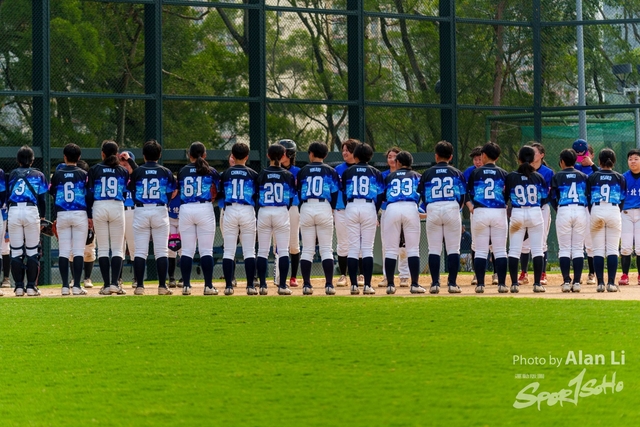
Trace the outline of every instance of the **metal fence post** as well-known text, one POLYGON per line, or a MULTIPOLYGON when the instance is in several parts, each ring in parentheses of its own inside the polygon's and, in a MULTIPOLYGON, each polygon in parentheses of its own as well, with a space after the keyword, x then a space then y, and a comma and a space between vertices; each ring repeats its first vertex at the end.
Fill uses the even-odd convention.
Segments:
POLYGON ((365 73, 364 69, 365 65, 364 50, 364 14, 362 0, 347 0, 347 10, 352 11, 357 11, 357 13, 352 15, 347 15, 348 71, 348 97, 349 101, 355 101, 357 104, 348 106, 349 127, 349 137, 365 141, 365 120, 364 91, 365 73))
POLYGON ((439 4, 439 15, 449 19, 441 22, 439 31, 440 37, 440 74, 441 90, 440 94, 442 107, 441 112, 441 131, 442 139, 450 141, 454 148, 453 161, 454 166, 458 164, 458 126, 456 61, 456 25, 455 0, 441 0, 439 4))
POLYGON ((266 152, 268 143, 267 139, 266 120, 266 78, 265 17, 264 0, 249 0, 249 4, 260 5, 260 8, 253 8, 248 10, 248 25, 247 32, 249 56, 248 60, 249 72, 249 96, 254 99, 249 102, 249 134, 251 150, 256 150, 259 154, 259 160, 262 167, 267 166, 266 152))
POLYGON ((153 99, 145 100, 145 140, 156 139, 162 146, 163 142, 162 111, 162 0, 155 0, 154 3, 145 4, 144 9, 145 53, 145 94, 154 96, 153 99))

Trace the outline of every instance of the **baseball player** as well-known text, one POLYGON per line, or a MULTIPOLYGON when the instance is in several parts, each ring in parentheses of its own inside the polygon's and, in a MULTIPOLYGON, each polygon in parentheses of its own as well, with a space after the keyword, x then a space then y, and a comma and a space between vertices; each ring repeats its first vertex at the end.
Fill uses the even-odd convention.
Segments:
MULTIPOLYGON (((257 228, 258 246, 257 271, 260 283, 260 295, 268 295, 266 279, 268 260, 272 237, 278 252, 278 289, 287 290, 286 282, 290 261, 288 252, 290 245, 289 241, 291 234, 289 209, 294 198, 295 188, 295 179, 292 173, 282 167, 280 161, 286 157, 285 146, 278 143, 269 147, 267 154, 271 164, 261 171, 256 182, 258 190, 258 203, 257 228)), ((311 295, 313 291, 305 285, 303 295, 311 295)), ((248 294, 253 294, 256 288, 248 289, 248 294)))
MULTIPOLYGON (((626 182, 627 186, 621 220, 621 253, 622 275, 618 285, 629 285, 629 279, 628 275, 631 262, 631 255, 635 246, 636 256, 638 271, 640 272, 640 149, 631 149, 627 155, 629 170, 623 174, 626 182)), ((640 285, 640 273, 638 282, 640 285)))
POLYGON ((113 141, 103 141, 102 146, 102 162, 90 168, 88 178, 86 199, 88 216, 93 221, 98 249, 98 261, 104 284, 99 293, 103 295, 117 294, 122 295, 126 293, 119 284, 118 280, 123 263, 124 219, 124 210, 123 206, 125 187, 129 179, 129 174, 126 169, 121 166, 118 157, 118 145, 113 141), (108 258, 111 250, 111 259, 108 258))
POLYGON ((385 180, 385 191, 384 195, 387 205, 381 221, 381 230, 384 229, 383 247, 384 259, 384 266, 388 283, 386 293, 395 294, 394 274, 399 251, 401 229, 404 230, 405 245, 411 278, 410 293, 425 293, 426 289, 419 285, 420 260, 419 255, 420 225, 420 218, 418 211, 420 174, 410 169, 413 162, 411 154, 405 151, 401 151, 395 156, 396 170, 390 173, 385 180))
POLYGON ((333 218, 332 211, 337 203, 340 181, 338 174, 333 168, 323 163, 328 153, 328 146, 322 142, 314 142, 309 145, 308 151, 310 163, 303 167, 298 174, 297 185, 297 190, 300 202, 300 226, 302 237, 301 273, 304 287, 311 287, 310 277, 314 253, 317 239, 325 278, 325 294, 334 295, 336 291, 333 285, 333 271, 334 267, 333 248, 333 218))
POLYGON ((358 276, 358 258, 362 253, 362 270, 364 277, 363 295, 375 294, 375 289, 370 285, 373 271, 373 248, 377 223, 377 213, 380 208, 384 195, 384 184, 380 171, 367 164, 371 160, 373 153, 372 147, 365 143, 358 142, 353 153, 355 164, 347 169, 343 174, 341 186, 345 205, 344 218, 348 237, 349 247, 347 267, 351 284, 351 295, 359 295, 358 276))
MULTIPOLYGON (((217 203, 218 203, 218 207, 220 211, 220 223, 219 225, 221 233, 223 229, 224 215, 224 208, 225 202, 224 198, 218 198, 217 203)), ((233 265, 233 274, 232 283, 233 287, 237 287, 237 282, 235 277, 235 273, 236 263, 234 258, 233 265)), ((230 151, 228 158, 229 167, 235 166, 235 161, 230 151)))
POLYGON ((614 151, 610 149, 603 149, 598 155, 600 170, 591 174, 587 182, 587 193, 591 213, 590 224, 590 229, 594 253, 594 268, 598 283, 597 292, 605 292, 604 275, 604 258, 606 253, 608 277, 606 288, 608 292, 618 292, 618 287, 615 283, 615 279, 618 262, 618 250, 621 233, 621 210, 626 191, 626 181, 622 175, 612 170, 616 161, 616 157, 614 151))
MULTIPOLYGON (((249 154, 249 147, 243 143, 236 143, 232 146, 231 153, 236 164, 223 172, 220 182, 218 197, 224 200, 225 212, 222 230, 224 241, 223 270, 226 285, 224 295, 233 295, 234 259, 239 234, 242 247, 247 281, 247 294, 254 295, 258 292, 254 285, 254 280, 256 269, 255 249, 256 231, 255 200, 257 196, 256 180, 258 175, 254 170, 246 166, 249 154)), ((289 286, 277 289, 279 294, 292 294, 289 286)))
MULTIPOLYGON (((168 245, 168 275, 169 279, 168 288, 177 288, 177 282, 175 278, 175 274, 178 257, 182 255, 182 242, 180 234, 179 221, 179 213, 182 201, 180 197, 177 196, 170 200, 168 207, 169 222, 170 226, 169 233, 169 240, 176 239, 180 241, 179 247, 172 245, 168 245)), ((188 292, 186 295, 190 295, 190 287, 189 285, 188 292)), ((180 188, 180 184, 178 182, 178 188, 180 188)))
MULTIPOLYGON (((482 167, 482 146, 476 146, 470 151, 469 156, 472 160, 473 164, 463 171, 463 175, 466 184, 467 182, 468 184, 471 173, 477 168, 482 167)), ((475 239, 472 239, 471 248, 471 256, 472 266, 475 261, 475 239)), ((477 278, 474 269, 474 275, 471 283, 473 286, 477 285, 477 278)), ((473 215, 474 214, 470 213, 470 226, 473 231, 473 215)), ((497 278, 494 273, 495 284, 497 284, 497 278)))
POLYGON ((9 241, 8 231, 7 227, 8 213, 8 208, 5 202, 1 211, 2 211, 4 237, 2 240, 2 268, 3 278, 1 288, 8 288, 12 287, 10 278, 11 262, 11 251, 9 241))
MULTIPOLYGON (((423 175, 420 181, 419 193, 427 207, 427 217, 426 230, 429 246, 429 255, 428 260, 432 283, 429 291, 433 294, 439 293, 440 281, 440 262, 443 240, 446 248, 449 277, 448 278, 448 293, 461 293, 460 288, 457 284, 457 276, 460 264, 461 222, 460 210, 465 198, 466 190, 464 176, 460 171, 448 164, 453 156, 453 145, 447 141, 439 141, 435 147, 435 154, 436 164, 427 170, 423 175)), ((404 236, 408 236, 406 229, 404 236)), ((415 261, 419 264, 419 259, 415 261)))
POLYGON ((482 151, 483 166, 474 170, 471 174, 467 186, 467 192, 470 199, 467 203, 469 210, 474 216, 472 224, 472 234, 475 242, 476 256, 474 263, 474 268, 478 282, 475 289, 477 293, 484 293, 485 272, 490 241, 495 255, 495 269, 498 279, 498 286, 505 284, 507 269, 507 253, 506 249, 507 231, 507 224, 506 203, 504 190, 507 173, 504 169, 498 167, 494 164, 500 156, 501 150, 497 144, 490 142, 483 146, 482 151))
POLYGON ((59 245, 59 266, 62 282, 62 295, 70 295, 69 282, 69 260, 73 253, 74 282, 72 295, 86 295, 86 291, 81 287, 81 277, 83 271, 84 257, 80 254, 84 252, 89 226, 89 221, 87 216, 86 193, 87 172, 76 166, 81 154, 81 148, 75 144, 71 143, 66 145, 63 150, 64 165, 53 174, 49 191, 54 198, 54 215, 59 245))
MULTIPOLYGON (((344 197, 341 189, 338 195, 337 203, 334 212, 334 220, 337 243, 336 250, 338 257, 338 268, 340 276, 336 284, 339 287, 347 286, 347 280, 346 276, 348 269, 348 265, 347 261, 349 250, 348 232, 346 226, 344 197)), ((359 141, 355 139, 346 139, 341 146, 341 153, 345 162, 335 167, 339 177, 351 166, 355 164, 353 153, 359 141)), ((358 285, 364 284, 363 277, 358 276, 358 285)))
POLYGON ((159 283, 158 295, 171 295, 172 291, 166 287, 166 282, 168 267, 168 258, 169 220, 167 206, 169 200, 176 195, 176 180, 170 170, 158 164, 162 151, 161 145, 156 140, 148 140, 143 146, 142 152, 145 163, 137 168, 133 173, 127 187, 132 194, 135 206, 133 226, 135 235, 135 249, 134 270, 137 286, 134 292, 135 295, 144 295, 144 276, 149 247, 150 238, 153 238, 153 244, 159 283))
MULTIPOLYGON (((124 195, 125 199, 123 203, 124 207, 125 223, 123 247, 123 259, 126 252, 127 247, 131 264, 133 264, 135 252, 135 243, 133 227, 134 212, 135 206, 131 192, 125 189, 124 195)), ((119 154, 120 165, 126 169, 130 176, 137 167, 134 154, 130 151, 125 151, 119 154)), ((132 288, 136 287, 135 276, 132 282, 132 288)), ((120 278, 120 286, 122 283, 122 271, 121 269, 120 278)))
MULTIPOLYGON (((520 165, 516 171, 508 174, 505 181, 505 192, 512 207, 509 228, 509 268, 512 284, 510 289, 513 294, 519 292, 518 271, 525 233, 528 233, 531 252, 533 256, 534 276, 534 292, 544 292, 545 288, 540 282, 544 264, 543 238, 544 232, 544 221, 541 206, 546 202, 548 195, 548 186, 543 176, 536 171, 533 165, 535 157, 535 149, 531 146, 524 146, 519 149, 518 158, 520 165)), ((505 293, 510 290, 503 284, 499 284, 498 292, 505 293)))
POLYGON ((556 210, 556 231, 559 247, 559 262, 563 280, 562 292, 580 292, 581 288, 580 284, 584 261, 584 236, 589 233, 589 218, 587 212, 587 175, 574 168, 577 156, 573 149, 564 149, 560 154, 560 166, 562 170, 553 176, 551 187, 551 202, 556 210), (573 264, 574 276, 572 281, 570 275, 571 264, 573 264))
POLYGON ((193 259, 196 249, 196 242, 200 255, 200 263, 205 281, 204 295, 215 295, 219 293, 212 283, 214 266, 213 253, 213 246, 216 224, 212 201, 217 197, 217 188, 220 178, 216 170, 210 167, 206 160, 206 147, 200 142, 193 142, 189 149, 189 163, 180 170, 178 177, 180 192, 179 225, 180 235, 182 242, 182 255, 180 259, 180 265, 183 281, 183 295, 189 295, 191 291, 191 276, 193 259))
MULTIPOLYGON (((409 287, 410 275, 407 259, 407 253, 406 246, 402 245, 399 249, 398 254, 398 266, 400 282, 400 287, 409 287)), ((393 147, 388 149, 385 155, 389 169, 382 172, 382 177, 385 182, 389 174, 396 171, 398 169, 398 165, 396 162, 396 155, 402 151, 397 147, 393 147)), ((382 247, 382 259, 385 260, 385 240, 384 219, 387 203, 385 199, 381 207, 380 226, 380 232, 382 247)), ((388 282, 385 269, 383 267, 383 280, 379 283, 378 287, 386 288, 388 286, 388 282)))
POLYGON ((31 167, 34 160, 34 152, 29 146, 23 146, 18 150, 17 159, 19 166, 10 173, 8 183, 8 199, 7 192, 0 192, 0 201, 4 202, 6 197, 9 206, 8 219, 8 226, 12 259, 11 264, 12 275, 15 283, 15 296, 23 296, 25 292, 24 278, 25 274, 24 261, 26 256, 26 294, 31 297, 40 295, 37 285, 40 264, 38 250, 40 239, 41 219, 44 219, 46 210, 45 195, 48 190, 48 185, 44 176, 40 171, 31 167))

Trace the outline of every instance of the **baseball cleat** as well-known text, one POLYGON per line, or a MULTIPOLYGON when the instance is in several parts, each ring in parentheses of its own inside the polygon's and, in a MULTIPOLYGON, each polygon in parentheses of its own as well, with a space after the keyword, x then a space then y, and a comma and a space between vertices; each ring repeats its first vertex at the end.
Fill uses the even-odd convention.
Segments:
POLYGON ((581 291, 581 287, 580 283, 574 283, 572 286, 572 292, 580 293, 579 292, 581 291))
POLYGON ((134 291, 134 295, 144 295, 145 293, 145 288, 143 287, 136 287, 136 289, 134 291))
POLYGON ((299 286, 296 278, 292 277, 291 279, 290 277, 289 286, 292 287, 297 287, 299 286))
POLYGON ((439 284, 432 284, 429 290, 429 293, 434 294, 438 294, 440 290, 439 288, 440 288, 439 284))
POLYGON ((261 286, 259 289, 259 295, 265 296, 263 295, 268 295, 268 287, 266 286, 261 286))
POLYGON ((254 286, 250 286, 246 288, 246 294, 249 295, 258 295, 258 291, 256 287, 254 286))
POLYGON ((357 283, 359 286, 363 286, 365 282, 364 278, 365 277, 361 274, 357 276, 357 283))
POLYGON ((328 295, 334 295, 336 294, 336 290, 335 289, 332 285, 329 285, 325 287, 325 294, 328 295))
POLYGON ((235 277, 234 277, 231 282, 233 287, 237 287, 237 281, 235 277))
POLYGON ((451 293, 461 293, 461 288, 456 284, 450 284, 452 283, 448 284, 448 292, 451 293))
POLYGON ((110 295, 111 294, 124 295, 127 293, 119 286, 115 285, 111 285, 109 288, 110 295))
POLYGON ((310 285, 305 285, 303 288, 303 295, 313 295, 313 287, 310 285))
POLYGON ((476 276, 475 273, 472 279, 471 284, 472 286, 476 286, 478 283, 478 281, 476 276))
POLYGON ((588 276, 588 278, 586 284, 589 285, 596 285, 596 279, 595 274, 591 273, 588 276))
POLYGON ((72 289, 72 295, 76 296, 83 295, 87 295, 87 291, 84 289, 80 287, 75 287, 75 285, 72 289))
POLYGON ((619 290, 618 286, 612 283, 608 284, 607 284, 606 288, 607 292, 618 292, 619 290))
POLYGON ((502 284, 498 286, 498 292, 501 293, 508 293, 509 291, 509 290, 506 285, 502 284))
POLYGON ((16 297, 20 297, 24 296, 25 293, 24 288, 20 287, 16 287, 14 291, 16 297))
MULTIPOLYGON (((212 287, 205 287, 203 293, 203 295, 208 295, 206 296, 214 295, 218 295, 218 291, 215 287, 211 286, 212 287)), ((190 287, 189 288, 190 290, 190 287)))
POLYGON ((69 296, 71 292, 69 287, 62 287, 61 291, 61 295, 64 296, 69 296))
POLYGON ((172 291, 166 287, 159 286, 158 289, 158 295, 172 295, 173 293, 173 291, 172 291))
POLYGON ((546 272, 542 272, 540 282, 541 285, 546 286, 548 283, 546 275, 546 272))
POLYGON ((359 295, 360 291, 359 292, 359 287, 356 285, 352 285, 350 289, 351 296, 352 295, 359 295))
POLYGON ((498 276, 495 272, 492 276, 492 285, 498 285, 499 281, 498 280, 498 276))
POLYGON ((89 278, 85 278, 83 282, 84 287, 87 288, 91 288, 93 287, 92 280, 89 278))
POLYGON ((232 287, 225 287, 224 294, 228 296, 233 295, 234 293, 234 288, 232 287))
POLYGON ((618 285, 622 286, 626 286, 629 285, 629 279, 628 274, 623 274, 621 277, 621 278, 618 283, 618 285))
POLYGON ((175 288, 177 287, 177 283, 175 279, 176 278, 170 278, 168 285, 169 288, 175 288))
POLYGON ((260 286, 260 282, 259 278, 255 277, 257 278, 254 278, 253 283, 253 287, 257 287, 256 288, 260 286))
POLYGON ((522 271, 518 279, 518 284, 519 286, 526 285, 529 283, 528 274, 527 272, 522 271))
POLYGON ((476 293, 484 293, 484 287, 486 286, 482 285, 476 285, 475 290, 476 293))
MULTIPOLYGON (((189 286, 183 286, 182 291, 182 295, 186 296, 191 295, 191 287, 189 286)), ((205 288, 205 293, 207 289, 208 288, 205 288)))
POLYGON ((341 275, 336 284, 339 287, 346 287, 347 285, 347 279, 345 275, 341 275))
POLYGON ((410 285, 410 279, 408 278, 400 278, 400 287, 409 287, 410 285))
POLYGON ((132 289, 135 289, 137 286, 137 282, 135 278, 134 278, 132 282, 132 289))
POLYGON ((99 294, 102 295, 111 295, 110 290, 109 291, 110 287, 108 286, 104 286, 100 289, 99 294))
POLYGON ((567 293, 572 291, 572 284, 569 282, 567 282, 563 284, 561 289, 563 293, 567 293))
POLYGON ((28 288, 27 289, 27 296, 39 296, 40 294, 40 293, 39 289, 30 287, 28 288))
POLYGON ((602 283, 601 283, 597 285, 597 289, 595 290, 600 293, 605 292, 605 285, 602 283))
POLYGON ((386 277, 384 277, 380 283, 379 282, 378 287, 383 288, 384 288, 388 286, 388 281, 386 277))
POLYGON ((533 289, 534 293, 542 293, 546 292, 546 290, 544 286, 540 284, 534 284, 533 289))
POLYGON ((386 288, 386 293, 389 295, 395 294, 396 293, 396 289, 395 286, 391 285, 388 285, 386 288))
POLYGON ((519 285, 515 284, 513 284, 512 286, 511 284, 510 291, 512 293, 519 293, 519 285))
POLYGON ((363 289, 363 295, 371 295, 375 294, 375 290, 372 286, 368 285, 365 285, 363 289))
POLYGON ((427 292, 427 290, 423 287, 418 284, 412 284, 410 288, 410 293, 413 294, 423 294, 427 292))
POLYGON ((292 295, 292 290, 287 286, 283 287, 278 287, 278 295, 292 295))
POLYGON ((4 278, 0 286, 0 287, 5 288, 9 288, 11 287, 11 283, 9 277, 4 277, 4 278))

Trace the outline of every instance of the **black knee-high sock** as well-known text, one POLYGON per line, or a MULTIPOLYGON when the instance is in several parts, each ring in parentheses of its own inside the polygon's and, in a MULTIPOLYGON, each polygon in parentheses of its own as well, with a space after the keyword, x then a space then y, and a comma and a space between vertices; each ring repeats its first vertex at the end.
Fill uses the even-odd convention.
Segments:
POLYGON ((40 263, 37 255, 27 256, 27 269, 26 273, 27 279, 27 286, 36 286, 38 278, 39 273, 40 263))
POLYGON ((303 285, 310 285, 310 279, 312 264, 312 262, 307 260, 301 260, 300 263, 300 267, 301 273, 303 280, 303 285))
POLYGON ((484 258, 480 258, 476 257, 474 261, 474 269, 478 283, 476 284, 479 286, 484 286, 485 279, 485 275, 487 264, 487 260, 484 258))
POLYGON ((512 284, 513 285, 517 285, 518 283, 518 273, 519 261, 521 265, 521 258, 520 261, 518 258, 514 257, 508 257, 508 263, 509 273, 512 284))
POLYGON ((120 273, 122 269, 123 262, 123 258, 121 257, 113 256, 111 259, 111 273, 112 285, 117 286, 118 286, 118 278, 120 277, 120 273))
POLYGON ((69 259, 65 257, 59 257, 59 268, 63 287, 69 287, 69 259))
POLYGON ((181 273, 183 281, 183 287, 191 287, 190 282, 193 262, 193 258, 182 255, 180 265, 181 273))
POLYGON ((618 264, 618 256, 616 255, 608 255, 607 258, 607 262, 608 284, 615 284, 616 280, 616 276, 618 264))
POLYGON ((598 256, 594 256, 593 259, 594 270, 597 280, 597 284, 604 284, 604 257, 598 256))
POLYGON ((171 281, 172 280, 175 278, 176 262, 176 258, 168 258, 168 275, 171 281))
POLYGON ((584 257, 579 257, 581 258, 574 258, 573 260, 573 264, 574 276, 573 283, 580 283, 583 269, 584 261, 584 257))
POLYGON ((279 281, 279 287, 286 287, 286 284, 290 262, 289 256, 280 256, 278 261, 279 281))
POLYGON ((225 287, 233 287, 232 281, 234 277, 235 263, 233 259, 224 258, 222 263, 223 273, 225 281, 225 287))
POLYGON ((141 257, 134 257, 134 274, 137 283, 137 287, 144 287, 144 276, 146 265, 146 260, 141 257))
POLYGON ((359 275, 363 275, 364 274, 363 259, 364 258, 359 258, 358 261, 358 271, 359 275))
POLYGON ((475 251, 473 250, 471 250, 471 256, 472 266, 475 262, 475 251))
POLYGON ((535 256, 537 257, 533 257, 534 277, 534 284, 540 284, 541 276, 543 271, 544 265, 544 257, 542 256, 535 256))
POLYGON ((345 277, 347 273, 348 261, 348 257, 346 256, 338 256, 338 266, 340 275, 345 275, 345 277))
POLYGON ((257 275, 259 279, 260 283, 260 287, 265 287, 267 286, 266 277, 268 266, 268 259, 265 257, 259 257, 261 256, 257 257, 256 265, 257 275))
POLYGON ((428 259, 428 263, 431 277, 434 285, 439 284, 440 278, 440 255, 434 254, 429 254, 428 259))
POLYGON ((156 259, 156 264, 158 276, 159 283, 159 287, 166 287, 166 282, 168 270, 168 257, 161 257, 156 259))
POLYGON ((251 287, 254 286, 253 282, 254 282, 256 267, 256 259, 253 257, 249 258, 245 258, 244 262, 247 282, 247 287, 251 287))
POLYGON ((588 261, 588 264, 589 274, 595 274, 595 268, 594 257, 587 257, 588 261))
POLYGON ((496 264, 496 258, 494 253, 492 252, 491 251, 490 258, 493 265, 494 273, 497 273, 496 264))
MULTIPOLYGON (((90 261, 88 262, 83 262, 84 268, 84 278, 86 279, 90 279, 91 277, 94 266, 94 261, 90 261)), ((78 258, 79 257, 74 257, 74 263, 76 258, 78 258)), ((81 259, 82 257, 84 261, 84 259, 82 256, 81 259)))
POLYGON ((460 254, 449 254, 447 258, 448 272, 449 270, 448 283, 451 284, 456 284, 458 272, 460 267, 460 254))
POLYGON ((408 257, 407 262, 408 262, 408 266, 410 273, 412 286, 414 283, 415 285, 419 284, 420 264, 420 258, 418 257, 408 257))
POLYGON ((233 259, 232 262, 232 266, 231 275, 232 279, 235 279, 236 263, 235 259, 233 259))
POLYGON ((571 283, 570 271, 571 267, 571 259, 568 257, 560 257, 559 259, 559 263, 561 272, 563 279, 563 283, 571 283))
POLYGON ((10 276, 11 268, 11 257, 8 253, 7 255, 2 255, 2 268, 4 277, 7 278, 10 276))
POLYGON ((530 253, 528 252, 526 253, 521 253, 520 258, 520 267, 522 272, 527 272, 529 267, 529 265, 530 253))
POLYGON ((347 269, 351 285, 352 286, 357 286, 358 266, 358 259, 356 258, 349 258, 351 257, 347 258, 347 269))
POLYGON ((394 280, 394 276, 396 265, 397 262, 395 258, 385 258, 384 262, 385 274, 387 278, 388 287, 389 286, 393 286, 395 285, 394 280))
POLYGON ((374 267, 374 258, 372 257, 364 257, 366 258, 362 258, 362 270, 361 270, 364 276, 364 285, 366 286, 370 286, 374 267))
POLYGON ((73 260, 71 264, 72 271, 74 284, 73 287, 81 287, 82 280, 83 264, 83 256, 74 256, 73 260))
POLYGON ((298 271, 298 269, 300 262, 301 253, 297 253, 295 254, 289 254, 291 271, 291 278, 296 278, 298 271))
POLYGON ((506 279, 508 266, 508 260, 506 256, 501 258, 496 258, 494 262, 494 271, 498 276, 498 281, 499 285, 503 285, 506 283, 506 279))
MULTIPOLYGON (((213 257, 209 255, 200 257, 200 265, 202 269, 205 287, 211 288, 213 285, 212 280, 213 282, 213 277, 214 261, 213 257)), ((182 258, 180 261, 180 266, 182 269, 182 258)))
POLYGON ((333 286, 333 278, 334 264, 334 260, 331 258, 327 259, 322 260, 322 265, 325 277, 325 286, 333 286))
POLYGON ((640 255, 637 255, 636 258, 636 266, 638 270, 639 276, 640 274, 640 255))
POLYGON ((110 286, 111 282, 110 281, 110 261, 108 257, 100 257, 98 260, 99 266, 103 280, 104 284, 104 286, 110 286))
POLYGON ((631 255, 621 255, 621 261, 622 273, 624 274, 628 274, 630 269, 631 261, 631 255))

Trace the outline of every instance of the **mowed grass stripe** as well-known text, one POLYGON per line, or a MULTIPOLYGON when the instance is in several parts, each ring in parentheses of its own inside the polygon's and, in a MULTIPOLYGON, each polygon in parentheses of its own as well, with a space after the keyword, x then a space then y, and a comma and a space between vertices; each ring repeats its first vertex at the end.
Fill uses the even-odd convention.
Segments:
POLYGON ((6 326, 0 330, 0 346, 4 362, 0 377, 0 419, 3 425, 258 425, 270 426, 333 425, 525 425, 562 423, 568 425, 627 424, 639 415, 638 357, 640 353, 638 301, 591 301, 496 298, 221 298, 151 298, 49 299, 0 300, 6 326), (584 398, 578 404, 517 410, 512 407, 517 392, 534 380, 515 379, 515 374, 545 374, 539 391, 561 391, 584 367, 513 366, 512 355, 565 357, 569 350, 604 354, 625 349, 626 365, 587 367, 586 380, 617 372, 617 381, 624 381, 623 392, 584 398))

